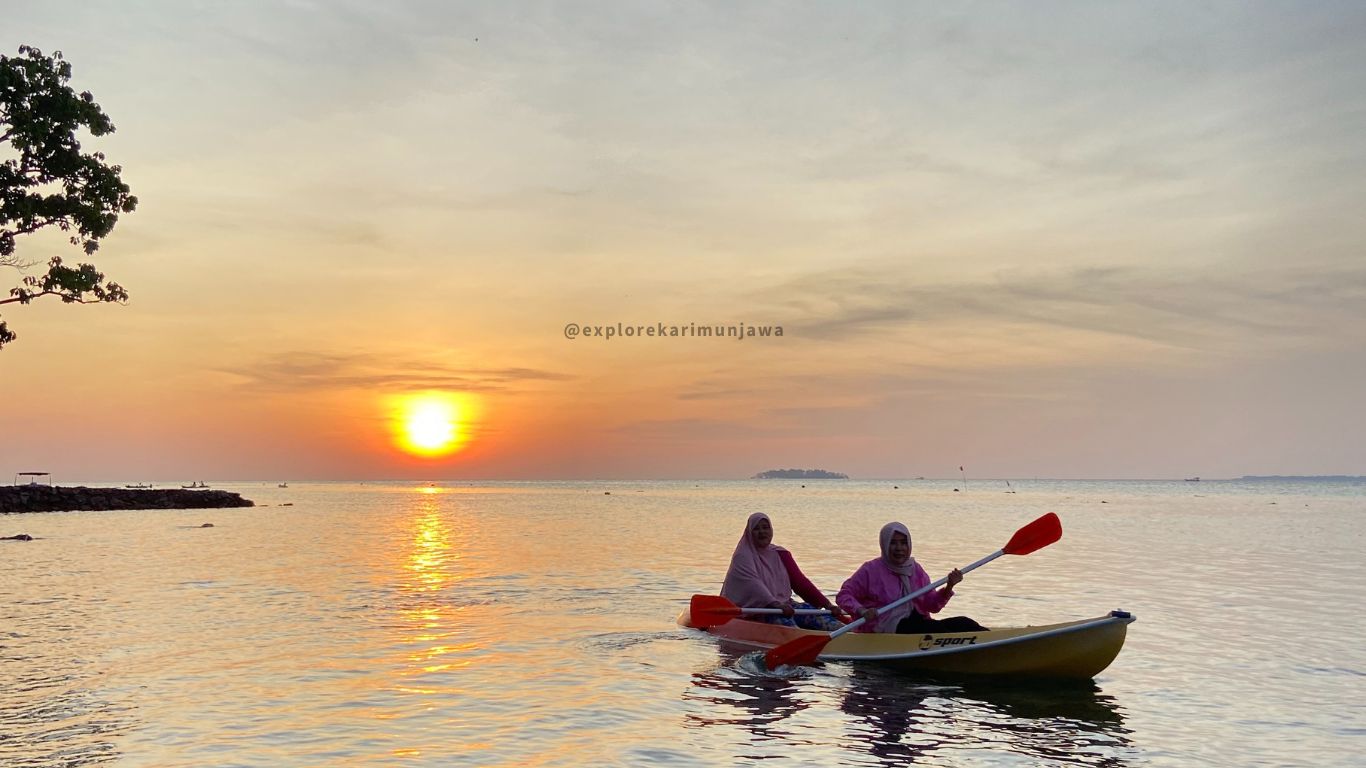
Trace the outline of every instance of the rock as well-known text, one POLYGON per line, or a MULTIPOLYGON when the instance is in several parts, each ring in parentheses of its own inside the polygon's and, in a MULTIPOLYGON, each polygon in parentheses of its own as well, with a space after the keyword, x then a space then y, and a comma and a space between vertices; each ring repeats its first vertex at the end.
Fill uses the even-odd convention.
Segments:
POLYGON ((19 485, 15 486, 0 486, 0 513, 44 512, 49 511, 90 511, 168 509, 205 509, 254 506, 254 502, 242 498, 240 494, 216 490, 153 489, 149 490, 135 489, 19 485))

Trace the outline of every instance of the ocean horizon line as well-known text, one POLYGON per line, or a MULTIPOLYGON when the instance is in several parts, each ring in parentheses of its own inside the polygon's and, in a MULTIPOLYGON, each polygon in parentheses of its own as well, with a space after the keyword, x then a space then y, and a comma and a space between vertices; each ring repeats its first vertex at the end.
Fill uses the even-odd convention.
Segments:
MULTIPOLYGON (((736 477, 648 478, 579 478, 557 477, 531 478, 446 478, 435 477, 415 478, 270 478, 198 479, 187 482, 230 485, 295 483, 302 484, 450 484, 473 483, 483 484, 574 483, 760 483, 764 484, 819 483, 826 484, 883 482, 888 483, 956 483, 969 485, 983 483, 1082 482, 1256 482, 1279 481, 1366 482, 1366 475, 1323 474, 1319 475, 1244 475, 1235 477, 1083 477, 1004 476, 996 477, 927 477, 773 478, 736 477)), ((162 485, 171 488, 185 485, 187 480, 145 479, 84 479, 58 482, 54 477, 53 485, 110 484, 162 485)))

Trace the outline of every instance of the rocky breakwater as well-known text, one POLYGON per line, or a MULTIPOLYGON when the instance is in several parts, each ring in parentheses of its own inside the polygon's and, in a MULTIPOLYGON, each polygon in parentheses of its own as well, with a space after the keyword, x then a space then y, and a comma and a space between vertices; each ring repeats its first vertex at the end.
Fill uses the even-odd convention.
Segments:
POLYGON ((241 498, 240 494, 220 490, 134 489, 75 487, 36 485, 17 485, 13 486, 0 486, 0 513, 166 509, 201 509, 255 506, 253 501, 241 498))

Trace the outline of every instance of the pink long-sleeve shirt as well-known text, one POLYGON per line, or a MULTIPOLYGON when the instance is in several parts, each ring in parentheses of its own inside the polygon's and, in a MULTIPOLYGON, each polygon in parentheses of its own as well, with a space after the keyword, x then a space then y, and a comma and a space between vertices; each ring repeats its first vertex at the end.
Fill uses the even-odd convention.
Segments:
POLYGON ((779 554, 790 580, 793 590, 809 604, 815 607, 822 608, 827 607, 829 602, 822 592, 802 573, 790 552, 784 549, 780 549, 779 554))
MULTIPOLYGON (((881 558, 876 558, 863 564, 842 586, 837 596, 837 605, 856 616, 867 608, 881 608, 903 596, 899 576, 888 568, 881 558)), ((939 612, 948 602, 951 596, 946 590, 938 588, 910 601, 918 612, 926 616, 939 612)), ((871 625, 866 623, 854 630, 860 632, 896 632, 896 623, 909 615, 909 606, 904 605, 882 615, 871 625)), ((931 580, 923 568, 917 562, 913 573, 909 578, 911 592, 916 591, 930 584, 931 580)))

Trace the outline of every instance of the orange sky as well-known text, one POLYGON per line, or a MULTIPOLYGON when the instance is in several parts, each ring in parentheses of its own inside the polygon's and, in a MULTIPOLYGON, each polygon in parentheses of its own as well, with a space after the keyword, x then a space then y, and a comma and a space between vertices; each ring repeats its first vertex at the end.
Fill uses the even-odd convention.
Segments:
MULTIPOLYGON (((106 152, 142 201, 106 241, 94 262, 133 296, 127 307, 4 306, 3 316, 22 338, 0 351, 0 472, 51 470, 62 480, 745 477, 772 467, 824 467, 860 477, 975 476, 1166 477, 1285 473, 1365 473, 1366 262, 1361 261, 1366 49, 1361 10, 1252 4, 1215 10, 1045 5, 1028 16, 932 6, 662 8, 620 4, 594 14, 571 7, 376 9, 367 5, 185 8, 171 2, 68 10, 22 1, 7 11, 0 49, 61 49, 119 131, 88 146, 106 152), (421 390, 460 393, 481 405, 466 449, 445 458, 416 459, 395 447, 385 402, 421 390), (564 338, 565 325, 782 325, 782 338, 564 338)), ((21 245, 28 260, 69 253, 57 237, 21 245)))

